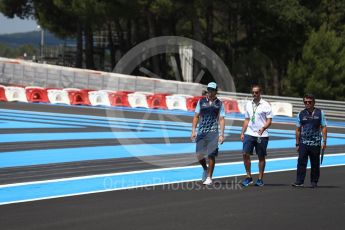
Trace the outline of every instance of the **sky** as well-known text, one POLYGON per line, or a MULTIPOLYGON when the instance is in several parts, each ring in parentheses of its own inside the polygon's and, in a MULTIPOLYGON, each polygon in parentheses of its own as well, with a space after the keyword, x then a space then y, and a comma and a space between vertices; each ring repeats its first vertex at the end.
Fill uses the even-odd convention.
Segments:
POLYGON ((1 12, 0 14, 0 34, 7 34, 21 32, 26 32, 30 31, 37 30, 37 25, 36 21, 32 20, 23 20, 19 18, 16 18, 12 19, 5 17, 1 12))

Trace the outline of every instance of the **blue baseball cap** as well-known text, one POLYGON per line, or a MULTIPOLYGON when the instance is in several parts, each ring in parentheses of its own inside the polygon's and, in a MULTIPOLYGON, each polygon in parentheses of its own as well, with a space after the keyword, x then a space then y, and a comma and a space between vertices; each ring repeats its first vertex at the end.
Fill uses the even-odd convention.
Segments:
POLYGON ((217 84, 214 82, 210 82, 207 86, 208 90, 209 88, 212 89, 217 90, 217 84))

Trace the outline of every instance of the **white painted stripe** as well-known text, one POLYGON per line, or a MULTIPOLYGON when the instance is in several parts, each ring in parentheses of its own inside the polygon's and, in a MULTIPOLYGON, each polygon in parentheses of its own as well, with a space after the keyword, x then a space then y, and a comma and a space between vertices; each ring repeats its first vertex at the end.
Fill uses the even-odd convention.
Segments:
MULTIPOLYGON (((102 193, 115 191, 132 189, 137 188, 149 187, 160 186, 170 184, 175 184, 199 181, 200 179, 198 180, 186 180, 174 182, 160 183, 152 184, 148 185, 132 186, 120 188, 116 188, 107 190, 101 190, 89 192, 81 193, 70 194, 57 196, 53 196, 40 198, 23 200, 8 202, 6 202, 0 203, 0 205, 5 205, 19 203, 30 202, 44 200, 54 199, 67 197, 71 197, 85 195, 89 194, 102 193)), ((267 173, 271 173, 289 171, 293 171, 297 169, 295 168, 290 168, 292 169, 279 170, 275 170, 264 172, 267 173)), ((215 179, 219 179, 221 178, 241 176, 246 175, 244 174, 234 174, 234 175, 215 177, 213 178, 215 179)), ((337 165, 333 165, 321 166, 323 168, 345 166, 345 164, 341 164, 337 165)), ((251 173, 255 175, 259 173, 251 173)), ((333 154, 336 155, 338 154, 333 154)))
MULTIPOLYGON (((154 169, 144 170, 140 170, 124 172, 112 173, 104 174, 92 175, 75 177, 56 179, 37 181, 28 182, 14 183, 10 184, 0 185, 0 188, 5 188, 24 185, 28 185, 44 183, 60 182, 77 180, 104 177, 115 176, 133 174, 139 173, 158 172, 166 171, 170 170, 189 169, 199 168, 201 166, 199 165, 196 165, 192 166, 184 166, 180 167, 164 168, 154 169)), ((297 159, 297 155, 296 157, 285 157, 269 159, 265 160, 268 162, 283 160, 286 160, 297 159)), ((243 164, 243 161, 238 161, 234 162, 222 163, 215 164, 218 166, 226 166, 238 164, 243 164)), ((328 157, 337 156, 341 156, 345 155, 345 153, 341 153, 337 154, 325 154, 325 158, 328 157)), ((256 163, 259 161, 257 160, 253 160, 252 163, 256 163)))

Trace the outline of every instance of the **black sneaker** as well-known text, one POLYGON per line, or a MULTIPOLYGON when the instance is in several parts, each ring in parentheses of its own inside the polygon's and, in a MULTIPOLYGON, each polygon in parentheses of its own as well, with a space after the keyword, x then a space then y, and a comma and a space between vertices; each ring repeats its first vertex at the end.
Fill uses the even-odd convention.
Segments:
POLYGON ((311 182, 311 188, 316 188, 317 186, 317 182, 311 182))
POLYGON ((302 183, 296 182, 291 185, 294 187, 304 187, 304 184, 302 183))

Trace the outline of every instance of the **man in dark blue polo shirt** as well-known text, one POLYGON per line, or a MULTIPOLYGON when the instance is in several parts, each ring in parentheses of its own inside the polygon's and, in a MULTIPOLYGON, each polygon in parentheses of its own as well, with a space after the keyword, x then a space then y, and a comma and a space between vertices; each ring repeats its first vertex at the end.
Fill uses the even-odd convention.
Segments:
POLYGON ((327 133, 327 125, 324 112, 319 109, 314 107, 315 103, 315 97, 310 94, 306 94, 303 99, 305 105, 305 109, 300 112, 297 117, 296 130, 296 149, 299 154, 297 168, 297 175, 296 182, 291 185, 297 187, 301 187, 304 185, 304 181, 306 174, 307 163, 309 157, 311 166, 310 181, 313 188, 317 187, 318 182, 320 174, 320 149, 326 149, 327 133))
POLYGON ((216 97, 217 91, 217 85, 214 81, 208 84, 207 91, 208 91, 207 96, 199 100, 196 108, 195 113, 192 124, 192 130, 191 139, 196 141, 196 151, 199 162, 203 168, 202 180, 204 185, 211 185, 213 172, 215 165, 215 158, 218 154, 218 143, 222 144, 224 140, 224 134, 225 120, 224 122, 225 113, 223 103, 216 97), (209 167, 207 167, 205 155, 208 155, 209 167), (198 131, 196 135, 196 129, 198 123, 198 131), (219 134, 218 126, 220 126, 220 132, 219 134))

